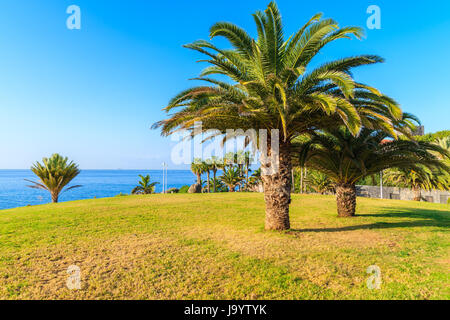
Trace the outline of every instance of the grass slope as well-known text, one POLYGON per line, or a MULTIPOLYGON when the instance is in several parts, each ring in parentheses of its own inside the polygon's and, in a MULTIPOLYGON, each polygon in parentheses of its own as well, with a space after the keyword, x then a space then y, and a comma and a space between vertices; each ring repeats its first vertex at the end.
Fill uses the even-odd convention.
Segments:
POLYGON ((450 214, 448 205, 366 199, 358 199, 358 217, 351 219, 337 219, 334 197, 294 195, 291 210, 292 232, 264 232, 264 203, 262 194, 235 194, 130 196, 70 202, 0 211, 0 299, 269 299, 449 299, 449 239, 450 214), (81 267, 82 290, 71 291, 66 288, 67 269, 70 264, 81 267), (366 272, 367 267, 375 264, 382 269, 382 286, 380 290, 369 290, 365 284, 369 276, 366 272))

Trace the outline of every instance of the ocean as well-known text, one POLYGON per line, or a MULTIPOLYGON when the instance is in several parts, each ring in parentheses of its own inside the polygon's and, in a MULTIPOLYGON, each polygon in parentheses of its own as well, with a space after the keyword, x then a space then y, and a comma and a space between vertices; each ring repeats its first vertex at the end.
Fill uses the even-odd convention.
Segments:
MULTIPOLYGON (((138 174, 146 175, 149 174, 152 182, 155 181, 161 183, 156 186, 156 192, 162 192, 162 170, 84 170, 68 185, 82 185, 82 187, 73 189, 66 192, 61 193, 59 202, 67 201, 97 198, 112 197, 122 193, 130 194, 132 189, 137 185, 139 180, 138 174)), ((51 202, 50 194, 43 190, 38 190, 26 187, 30 184, 23 179, 38 181, 38 178, 29 170, 0 170, 0 209, 5 209, 31 205, 45 204, 51 202)), ((195 183, 196 178, 192 172, 188 170, 167 170, 167 188, 177 188, 195 183)))

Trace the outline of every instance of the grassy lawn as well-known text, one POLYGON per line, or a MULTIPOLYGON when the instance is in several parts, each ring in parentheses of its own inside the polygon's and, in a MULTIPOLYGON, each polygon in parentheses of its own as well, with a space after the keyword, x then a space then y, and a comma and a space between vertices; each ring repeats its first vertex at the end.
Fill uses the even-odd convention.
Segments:
POLYGON ((272 299, 450 299, 450 237, 448 232, 450 225, 449 205, 367 199, 358 199, 357 218, 337 219, 334 197, 294 195, 291 210, 291 232, 264 232, 264 203, 262 194, 226 194, 131 196, 70 202, 0 211, 0 299, 272 299), (70 290, 66 288, 67 269, 70 264, 81 267, 82 290, 70 290), (381 290, 369 290, 365 284, 369 276, 365 271, 370 264, 379 266, 382 273, 381 290))

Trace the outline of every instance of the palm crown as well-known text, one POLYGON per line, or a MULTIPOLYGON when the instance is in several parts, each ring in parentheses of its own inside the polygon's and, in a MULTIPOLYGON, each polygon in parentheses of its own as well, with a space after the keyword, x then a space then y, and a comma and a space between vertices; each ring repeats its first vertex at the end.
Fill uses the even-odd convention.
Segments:
POLYGON ((183 108, 168 119, 157 123, 155 127, 162 126, 163 134, 169 134, 178 129, 193 129, 196 122, 201 121, 203 128, 225 129, 230 128, 253 129, 281 129, 283 140, 287 141, 304 132, 322 125, 329 125, 340 119, 353 134, 357 133, 363 124, 367 126, 394 126, 396 119, 400 119, 402 112, 396 102, 370 87, 356 82, 352 79, 351 69, 358 66, 382 62, 382 58, 372 55, 365 55, 341 59, 324 64, 310 71, 310 62, 322 48, 334 40, 352 37, 361 38, 363 31, 358 27, 339 27, 333 19, 323 19, 321 14, 316 15, 294 34, 285 41, 281 17, 276 5, 273 1, 264 12, 257 11, 253 16, 258 32, 258 39, 251 38, 247 32, 235 25, 227 22, 218 22, 210 28, 210 37, 224 36, 231 44, 233 49, 221 49, 206 41, 197 41, 184 47, 195 50, 207 56, 207 60, 201 60, 210 64, 196 80, 204 81, 210 85, 196 87, 183 91, 171 100, 165 111, 170 112, 177 108, 183 108), (225 75, 229 81, 225 82, 210 78, 209 75, 225 75))
POLYGON ((327 175, 336 185, 338 212, 340 216, 354 216, 356 206, 356 182, 365 177, 372 175, 389 168, 397 168, 416 172, 421 176, 427 175, 429 170, 450 170, 443 161, 438 158, 436 154, 448 157, 450 153, 435 144, 426 142, 418 142, 404 139, 394 140, 385 140, 390 137, 386 133, 363 128, 357 137, 353 136, 346 128, 328 130, 324 133, 316 134, 308 141, 295 144, 297 151, 294 155, 295 161, 301 166, 307 166, 319 170, 327 175))
MULTIPOLYGON (((41 182, 36 182, 26 179, 25 180, 34 184, 27 187, 38 189, 41 189, 49 191, 54 203, 58 202, 59 196, 63 190, 80 172, 77 165, 71 161, 70 163, 67 157, 63 157, 58 154, 54 154, 49 158, 43 158, 42 163, 36 162, 31 168, 32 172, 38 176, 41 182)), ((76 188, 81 187, 79 184, 71 187, 66 188, 65 191, 76 188)))

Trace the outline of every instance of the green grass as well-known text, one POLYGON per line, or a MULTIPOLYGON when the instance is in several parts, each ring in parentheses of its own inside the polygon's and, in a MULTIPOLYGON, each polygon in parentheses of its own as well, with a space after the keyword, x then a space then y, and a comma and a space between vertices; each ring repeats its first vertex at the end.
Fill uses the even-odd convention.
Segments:
POLYGON ((317 299, 450 299, 449 263, 449 238, 450 214, 448 205, 367 199, 358 199, 358 217, 350 219, 337 219, 334 197, 324 196, 294 196, 291 208, 291 232, 264 232, 264 203, 262 194, 177 194, 117 197, 21 208, 0 211, 0 298, 5 299, 317 299), (70 290, 66 288, 67 267, 74 264, 81 268, 82 290, 70 290), (369 290, 365 284, 369 276, 365 271, 370 264, 379 266, 382 273, 381 290, 369 290))

